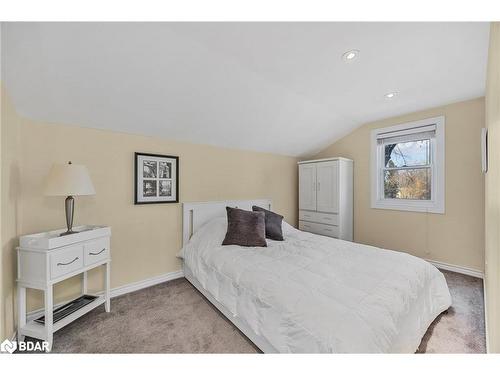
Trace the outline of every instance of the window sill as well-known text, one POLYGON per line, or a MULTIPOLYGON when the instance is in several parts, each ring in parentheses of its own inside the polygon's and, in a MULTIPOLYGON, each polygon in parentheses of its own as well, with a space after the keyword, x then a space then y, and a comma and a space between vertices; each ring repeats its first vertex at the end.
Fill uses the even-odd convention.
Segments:
POLYGON ((371 208, 376 209, 381 209, 402 211, 421 212, 444 214, 445 212, 444 204, 440 204, 435 202, 431 202, 413 201, 410 200, 402 202, 390 200, 379 200, 371 204, 371 208))

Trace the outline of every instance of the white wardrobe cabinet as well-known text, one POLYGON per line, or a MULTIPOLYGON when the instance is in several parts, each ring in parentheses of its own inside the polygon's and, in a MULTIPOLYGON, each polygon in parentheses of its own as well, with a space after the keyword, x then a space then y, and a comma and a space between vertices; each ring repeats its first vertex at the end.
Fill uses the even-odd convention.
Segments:
POLYGON ((331 237, 352 241, 353 235, 353 161, 345 158, 331 158, 299 162, 299 229, 331 237))

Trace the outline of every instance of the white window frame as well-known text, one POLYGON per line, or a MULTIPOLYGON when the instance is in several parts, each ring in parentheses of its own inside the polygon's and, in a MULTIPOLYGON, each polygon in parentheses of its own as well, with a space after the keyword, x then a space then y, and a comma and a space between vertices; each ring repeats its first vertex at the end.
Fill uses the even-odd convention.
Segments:
POLYGON ((445 214, 445 116, 440 116, 417 121, 399 124, 394 126, 375 129, 371 131, 371 207, 377 209, 385 209, 407 211, 436 213, 445 214), (384 161, 384 146, 379 144, 377 140, 380 134, 391 132, 404 131, 414 134, 421 132, 423 127, 435 125, 435 136, 431 141, 431 200, 417 200, 385 198, 384 195, 383 174, 384 161))

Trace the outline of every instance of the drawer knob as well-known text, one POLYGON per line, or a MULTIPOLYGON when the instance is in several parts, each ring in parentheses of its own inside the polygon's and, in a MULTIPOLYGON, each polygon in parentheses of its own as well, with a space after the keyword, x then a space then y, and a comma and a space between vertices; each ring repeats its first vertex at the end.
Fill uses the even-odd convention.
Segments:
POLYGON ((57 266, 63 266, 68 265, 73 263, 79 259, 79 257, 74 257, 76 258, 71 261, 67 263, 57 263, 57 266))
POLYGON ((107 248, 103 248, 102 250, 96 253, 90 252, 89 251, 89 255, 94 255, 92 256, 98 255, 105 251, 106 249, 107 248))

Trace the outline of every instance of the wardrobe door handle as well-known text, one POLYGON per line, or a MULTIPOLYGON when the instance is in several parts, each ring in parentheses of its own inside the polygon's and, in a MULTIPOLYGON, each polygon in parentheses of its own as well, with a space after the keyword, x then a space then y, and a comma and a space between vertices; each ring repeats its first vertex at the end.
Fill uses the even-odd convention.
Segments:
POLYGON ((79 259, 79 257, 74 257, 76 258, 71 261, 67 263, 57 263, 57 266, 63 266, 68 265, 73 263, 79 259))
POLYGON ((105 251, 106 249, 107 248, 103 248, 102 250, 96 253, 90 252, 89 251, 89 255, 94 255, 92 256, 98 255, 105 251))

